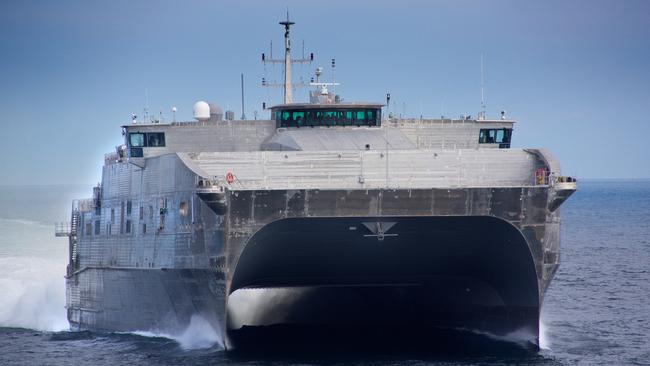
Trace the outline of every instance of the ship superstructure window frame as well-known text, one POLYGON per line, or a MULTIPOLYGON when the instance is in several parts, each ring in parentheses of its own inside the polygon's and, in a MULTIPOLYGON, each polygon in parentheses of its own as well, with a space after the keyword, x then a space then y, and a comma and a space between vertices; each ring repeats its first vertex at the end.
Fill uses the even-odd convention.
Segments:
POLYGON ((143 148, 160 147, 165 147, 166 143, 165 132, 130 132, 128 135, 128 142, 130 149, 130 157, 144 157, 143 148))
POLYGON ((165 132, 146 132, 148 133, 140 132, 130 132, 129 135, 129 147, 165 147, 166 143, 165 132))
POLYGON ((510 128, 485 128, 479 130, 479 144, 499 144, 499 148, 509 148, 511 143, 512 129, 510 128))
POLYGON ((147 144, 146 142, 147 147, 164 147, 166 146, 165 141, 165 136, 164 132, 154 132, 152 133, 146 133, 146 138, 147 144))
POLYGON ((334 126, 364 126, 373 127, 380 126, 381 110, 377 108, 359 107, 351 107, 349 108, 291 108, 276 110, 274 116, 278 127, 282 128, 301 127, 310 127, 323 126, 327 127, 334 126))
POLYGON ((144 133, 129 133, 129 145, 132 147, 145 147, 145 144, 146 138, 144 133))

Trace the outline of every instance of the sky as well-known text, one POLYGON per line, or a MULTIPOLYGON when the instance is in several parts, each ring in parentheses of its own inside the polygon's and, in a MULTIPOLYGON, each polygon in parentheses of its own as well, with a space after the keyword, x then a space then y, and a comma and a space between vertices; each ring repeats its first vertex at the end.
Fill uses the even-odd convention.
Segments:
MULTIPOLYGON (((299 56, 304 40, 306 53, 315 52, 314 64, 294 67, 294 77, 308 80, 316 66, 324 66, 326 80, 334 79, 342 84, 335 90, 347 101, 385 101, 386 92, 391 94, 391 110, 413 117, 476 115, 480 109, 481 87, 480 59, 483 54, 485 95, 488 117, 496 118, 502 109, 516 121, 512 147, 546 147, 560 160, 564 173, 582 178, 650 178, 650 1, 507 1, 279 1, 148 1, 122 0, 100 1, 66 1, 3 0, 0 4, 0 127, 4 138, 0 146, 0 185, 39 184, 92 184, 100 181, 103 156, 122 143, 120 126, 130 122, 131 112, 141 116, 146 105, 151 113, 171 121, 171 107, 178 107, 177 120, 191 120, 194 101, 206 100, 234 110, 240 116, 240 73, 245 74, 246 116, 268 118, 261 105, 281 103, 281 89, 261 87, 262 76, 272 82, 282 80, 281 68, 261 65, 261 56, 274 42, 274 56, 282 56, 283 29, 276 23, 286 17, 287 8, 296 24, 292 29, 293 56, 299 56), (336 58, 335 74, 330 69, 330 59, 336 58)), ((296 101, 307 101, 307 90, 293 91, 296 101)))

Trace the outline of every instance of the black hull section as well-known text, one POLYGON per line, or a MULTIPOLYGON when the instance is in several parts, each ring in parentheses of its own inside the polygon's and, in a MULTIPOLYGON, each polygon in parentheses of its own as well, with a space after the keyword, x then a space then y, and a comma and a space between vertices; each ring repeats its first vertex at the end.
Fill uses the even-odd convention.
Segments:
POLYGON ((462 329, 501 335, 513 332, 524 332, 530 335, 533 343, 537 342, 540 298, 535 265, 528 244, 519 230, 504 220, 487 216, 454 216, 450 217, 376 217, 283 219, 265 226, 250 239, 239 260, 229 289, 227 331, 231 346, 242 347, 268 342, 286 343, 297 340, 321 342, 323 337, 338 339, 351 334, 400 335, 400 340, 410 336, 422 340, 445 329, 462 329))

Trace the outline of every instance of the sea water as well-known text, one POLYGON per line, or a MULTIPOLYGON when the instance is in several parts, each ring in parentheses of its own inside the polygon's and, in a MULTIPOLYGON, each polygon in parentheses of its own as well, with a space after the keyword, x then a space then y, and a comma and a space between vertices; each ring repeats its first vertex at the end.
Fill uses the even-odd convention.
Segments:
POLYGON ((54 238, 54 222, 69 221, 71 199, 90 196, 92 188, 83 186, 50 186, 0 187, 0 365, 141 364, 161 365, 184 364, 219 364, 256 365, 270 363, 281 365, 299 364, 426 365, 514 364, 539 365, 578 364, 650 365, 650 180, 579 181, 579 189, 562 207, 562 264, 545 298, 540 327, 541 351, 536 353, 517 349, 517 339, 485 337, 483 346, 469 350, 442 350, 432 344, 432 352, 414 354, 381 349, 369 353, 329 352, 306 354, 298 352, 291 356, 233 355, 223 351, 219 335, 197 318, 184 333, 172 336, 145 332, 123 333, 69 332, 65 309, 65 286, 63 277, 67 260, 67 238, 54 238))

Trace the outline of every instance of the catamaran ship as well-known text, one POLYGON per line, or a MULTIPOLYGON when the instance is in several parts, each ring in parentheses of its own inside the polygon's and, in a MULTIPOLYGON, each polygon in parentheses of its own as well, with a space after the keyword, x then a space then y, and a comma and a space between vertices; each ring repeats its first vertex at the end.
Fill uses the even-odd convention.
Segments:
POLYGON ((70 223, 57 228, 57 235, 69 237, 69 261, 66 274, 66 313, 72 328, 108 331, 150 331, 177 335, 196 321, 206 322, 222 336, 228 349, 246 345, 250 335, 275 330, 307 329, 342 334, 351 329, 424 329, 461 328, 502 335, 525 329, 538 341, 540 310, 547 289, 560 263, 560 206, 576 189, 576 180, 561 174, 559 162, 544 148, 511 148, 515 121, 502 114, 490 120, 483 111, 475 118, 446 119, 398 118, 386 112, 390 97, 385 104, 345 102, 331 90, 337 83, 321 82, 322 69, 318 67, 307 104, 293 102, 292 63, 313 61, 313 55, 295 60, 291 57, 290 29, 294 22, 284 20, 284 59, 262 56, 262 61, 282 63, 284 71, 284 103, 270 107, 270 120, 236 120, 232 111, 223 112, 216 104, 196 102, 193 122, 132 121, 121 126, 124 144, 104 156, 101 184, 94 188, 92 198, 73 201, 70 223))

